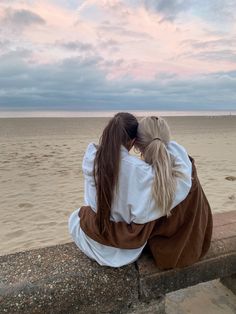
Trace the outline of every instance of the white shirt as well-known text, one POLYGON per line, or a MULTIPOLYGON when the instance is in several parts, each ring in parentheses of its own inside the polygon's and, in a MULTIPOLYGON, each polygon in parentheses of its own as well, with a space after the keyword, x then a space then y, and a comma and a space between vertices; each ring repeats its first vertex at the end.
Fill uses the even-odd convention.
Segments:
MULTIPOLYGON (((121 221, 128 223, 134 222, 138 224, 142 224, 160 218, 163 214, 160 208, 157 207, 152 196, 152 187, 154 176, 153 168, 142 160, 129 154, 128 150, 122 146, 121 149, 121 158, 117 191, 114 197, 111 212, 111 220, 116 222, 121 221)), ((101 265, 119 267, 130 263, 137 260, 145 245, 137 249, 121 249, 103 245, 93 240, 86 235, 80 227, 80 220, 78 214, 79 208, 69 217, 69 230, 72 237, 76 244, 86 255, 95 260, 101 265)), ((191 183, 192 165, 185 148, 172 140, 167 146, 168 152, 175 158, 175 162, 179 170, 185 175, 177 180, 177 186, 174 200, 171 208, 173 208, 186 198, 191 188, 191 183)), ((96 190, 93 175, 94 160, 96 153, 96 147, 93 143, 89 144, 84 157, 82 165, 85 180, 84 193, 84 197, 85 205, 89 205, 95 212, 97 211, 96 200, 96 190)))

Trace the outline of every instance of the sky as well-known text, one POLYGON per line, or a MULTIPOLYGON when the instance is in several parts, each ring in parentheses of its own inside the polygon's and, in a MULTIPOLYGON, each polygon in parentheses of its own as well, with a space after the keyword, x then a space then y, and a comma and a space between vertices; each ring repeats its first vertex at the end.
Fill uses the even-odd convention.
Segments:
POLYGON ((74 111, 79 110, 88 111, 133 109, 134 110, 236 110, 236 0, 76 0, 0 0, 0 111, 29 110, 65 110, 74 111))

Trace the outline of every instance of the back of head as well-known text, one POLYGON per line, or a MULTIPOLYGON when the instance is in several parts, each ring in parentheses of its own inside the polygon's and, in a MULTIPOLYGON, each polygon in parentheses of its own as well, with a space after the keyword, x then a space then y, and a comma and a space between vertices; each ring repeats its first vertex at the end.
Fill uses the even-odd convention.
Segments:
POLYGON ((152 165, 155 172, 155 175, 152 189, 154 198, 158 207, 162 210, 164 215, 169 215, 171 206, 173 202, 174 197, 176 188, 176 172, 174 168, 174 164, 167 150, 167 146, 170 139, 170 131, 169 127, 167 123, 164 119, 160 117, 146 117, 141 120, 138 127, 137 137, 135 145, 140 151, 145 161, 151 165, 152 165))
POLYGON ((130 142, 135 138, 137 133, 138 121, 132 114, 124 112, 119 112, 109 121, 102 134, 96 156, 94 166, 94 176, 97 194, 97 217, 99 228, 101 233, 105 233, 110 217, 110 212, 112 204, 114 192, 117 184, 119 174, 120 156, 121 144, 127 148, 128 148, 130 142))
MULTIPOLYGON (((146 117, 142 119, 139 123, 136 142, 136 146, 138 147, 142 154, 148 155, 147 156, 147 158, 153 158, 152 154, 147 153, 149 149, 156 149, 160 147, 162 143, 166 146, 170 140, 170 131, 169 127, 167 123, 163 118, 159 117, 152 116, 150 117, 146 117)), ((152 163, 152 161, 148 162, 147 160, 148 163, 152 163)))

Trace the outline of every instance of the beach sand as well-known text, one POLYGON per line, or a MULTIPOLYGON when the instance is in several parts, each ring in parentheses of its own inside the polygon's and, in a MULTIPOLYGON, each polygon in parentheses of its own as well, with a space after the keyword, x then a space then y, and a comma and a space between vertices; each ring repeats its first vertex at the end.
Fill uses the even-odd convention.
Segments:
MULTIPOLYGON (((67 222, 69 214, 75 209, 83 205, 83 180, 81 165, 84 152, 89 142, 97 142, 104 126, 109 118, 14 118, 9 119, 0 119, 0 189, 1 193, 0 208, 1 219, 0 226, 0 255, 28 249, 42 247, 67 242, 71 240, 67 230, 67 222)), ((172 138, 184 146, 190 155, 195 158, 198 171, 201 182, 212 208, 213 212, 236 210, 236 181, 225 179, 230 176, 236 176, 236 116, 226 116, 224 117, 171 117, 167 118, 172 131, 172 138)))
MULTIPOLYGON (((67 221, 70 213, 83 204, 83 180, 81 165, 84 152, 89 142, 97 142, 104 126, 108 118, 19 118, 17 119, 0 119, 0 212, 1 216, 0 225, 0 255, 67 242, 71 240, 67 230, 67 221)), ((236 181, 226 179, 233 179, 236 175, 236 116, 229 116, 225 117, 173 117, 167 118, 171 128, 173 139, 185 146, 188 152, 195 160, 202 185, 214 212, 236 210, 236 181)), ((166 310, 168 314, 220 313, 229 314, 235 313, 235 296, 217 280, 167 294, 166 302, 166 310)))

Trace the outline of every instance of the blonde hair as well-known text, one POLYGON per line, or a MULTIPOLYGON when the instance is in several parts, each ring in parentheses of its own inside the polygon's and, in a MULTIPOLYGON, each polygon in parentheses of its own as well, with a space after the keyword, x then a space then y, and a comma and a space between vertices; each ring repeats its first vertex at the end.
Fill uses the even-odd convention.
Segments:
POLYGON ((176 188, 176 177, 182 176, 182 173, 176 168, 174 160, 167 150, 167 146, 170 139, 170 130, 166 121, 160 117, 152 117, 144 117, 139 123, 136 142, 135 140, 135 147, 138 148, 146 162, 153 166, 155 174, 152 190, 153 196, 158 207, 162 210, 163 214, 169 216, 172 203, 174 199, 176 188))

